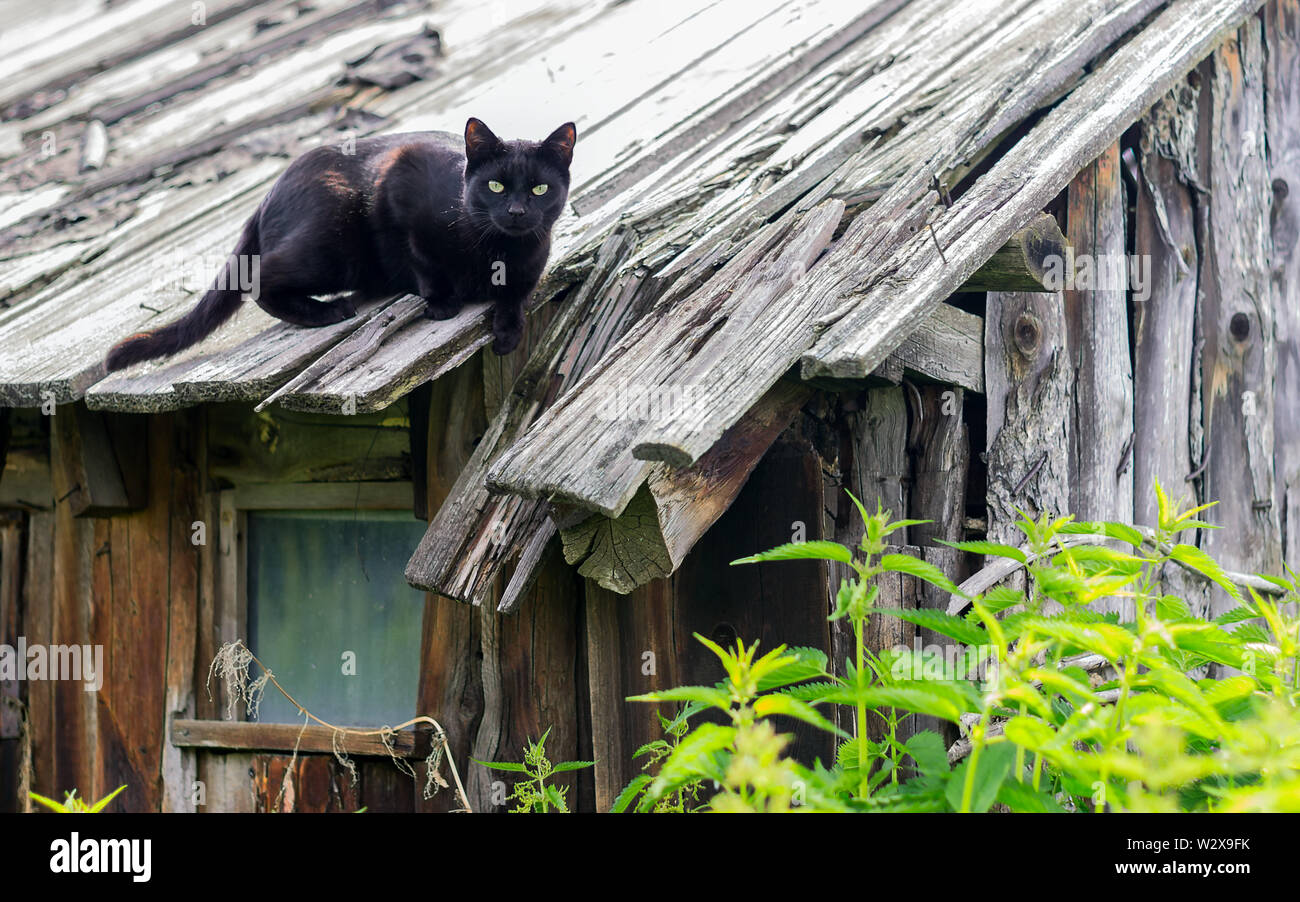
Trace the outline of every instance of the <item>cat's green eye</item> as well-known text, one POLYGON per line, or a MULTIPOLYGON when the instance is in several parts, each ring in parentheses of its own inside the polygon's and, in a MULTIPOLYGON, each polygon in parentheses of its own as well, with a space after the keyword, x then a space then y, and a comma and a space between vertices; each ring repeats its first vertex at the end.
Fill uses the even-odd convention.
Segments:
POLYGON ((494 193, 500 193, 504 191, 504 185, 498 181, 492 180, 488 182, 489 189, 494 193))
POLYGON ((538 196, 545 195, 549 187, 547 184, 540 184, 532 187, 532 193, 538 196))

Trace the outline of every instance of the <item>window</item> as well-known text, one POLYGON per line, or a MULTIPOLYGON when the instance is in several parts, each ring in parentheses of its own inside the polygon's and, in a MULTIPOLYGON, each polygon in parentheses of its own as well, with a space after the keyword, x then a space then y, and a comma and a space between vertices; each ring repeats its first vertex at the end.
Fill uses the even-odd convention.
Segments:
MULTIPOLYGON (((424 594, 406 584, 403 569, 428 525, 412 516, 410 482, 244 486, 222 493, 222 546, 238 553, 225 556, 229 568, 223 579, 236 590, 226 598, 235 621, 230 624, 291 694, 316 715, 339 726, 392 726, 416 715, 424 594)), ((262 699, 258 722, 302 724, 302 716, 273 686, 262 699)))
MULTIPOLYGON (((407 560, 422 536, 426 525, 401 510, 249 510, 246 519, 246 576, 248 645, 290 692, 316 715, 335 724, 375 726, 401 723, 415 715, 424 595, 406 584, 403 573, 407 560)), ((263 722, 300 722, 302 718, 288 700, 273 689, 264 696, 258 719, 263 722)))

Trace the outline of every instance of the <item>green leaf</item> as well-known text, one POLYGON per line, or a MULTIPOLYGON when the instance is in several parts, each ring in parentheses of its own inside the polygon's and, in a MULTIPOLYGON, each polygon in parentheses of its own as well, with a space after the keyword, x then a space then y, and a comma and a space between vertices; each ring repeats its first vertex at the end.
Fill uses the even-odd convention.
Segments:
POLYGON ((773 694, 760 697, 755 701, 753 707, 756 715, 760 717, 769 717, 775 715, 784 715, 806 722, 843 738, 849 738, 846 734, 823 716, 811 705, 785 694, 773 694))
POLYGON ((653 778, 647 774, 639 774, 631 780, 629 784, 621 791, 611 807, 610 813, 624 813, 641 792, 652 782, 653 778))
POLYGON ((864 524, 871 518, 862 502, 857 497, 847 490, 845 490, 847 495, 848 495, 858 510, 862 519, 864 524))
POLYGON ((736 727, 718 725, 706 722, 699 725, 692 733, 685 737, 663 764, 640 806, 645 807, 682 785, 701 779, 714 779, 720 782, 726 775, 714 756, 729 748, 735 737, 736 727))
POLYGON ((471 758, 470 760, 477 764, 490 769, 509 772, 528 773, 527 769, 522 763, 508 762, 486 762, 471 758))
POLYGON ((67 813, 71 810, 67 804, 57 802, 49 798, 34 792, 29 792, 29 797, 34 801, 58 813, 67 813))
POLYGON ((884 531, 884 535, 888 535, 900 529, 932 523, 934 521, 927 519, 906 519, 888 523, 884 531))
POLYGON ((731 702, 730 693, 716 687, 688 686, 668 689, 631 697, 626 701, 647 702, 664 702, 673 701, 696 702, 706 706, 729 710, 731 702))
POLYGON ((1027 556, 1022 550, 1013 546, 986 541, 951 542, 938 540, 943 544, 958 550, 970 553, 1008 558, 1023 564, 1027 562, 1027 556))
POLYGON ((771 561, 806 559, 831 560, 848 564, 852 562, 852 553, 849 548, 834 542, 819 540, 797 543, 788 543, 766 551, 733 561, 732 565, 771 561))
POLYGON ((635 759, 655 751, 669 751, 672 747, 670 743, 663 739, 659 739, 643 745, 634 752, 631 757, 635 759))
POLYGON ((596 761, 570 761, 568 762, 562 762, 554 765, 553 769, 553 773, 560 773, 578 770, 594 766, 596 761))
POLYGON ((562 792, 556 787, 548 784, 545 788, 545 795, 560 813, 568 813, 568 809, 562 792))
POLYGON ((829 696, 828 700, 851 705, 860 702, 872 708, 896 708, 920 714, 926 714, 960 724, 962 714, 978 706, 974 688, 953 682, 927 681, 908 681, 895 686, 864 687, 856 690, 852 687, 845 687, 829 696))
POLYGON ((1212 622, 1218 625, 1224 626, 1255 619, 1262 616, 1259 610, 1252 603, 1248 602, 1231 609, 1216 617, 1212 622))
POLYGON ((1075 562, 1090 562, 1108 565, 1127 572, 1131 572, 1149 563, 1148 559, 1100 545, 1080 545, 1071 547, 1060 553, 1060 556, 1075 562))
POLYGON ((123 784, 111 793, 92 805, 89 809, 89 813, 99 813, 118 795, 126 789, 126 784, 123 784))
POLYGON ((823 681, 804 683, 799 685, 780 688, 778 692, 796 699, 814 704, 830 700, 831 695, 838 692, 842 689, 842 684, 823 681))
POLYGON ((1141 548, 1146 539, 1142 532, 1130 525, 1112 521, 1075 521, 1062 525, 1058 532, 1062 534, 1103 536, 1122 541, 1136 548, 1141 548))
POLYGON ((904 743, 907 753, 911 756, 920 772, 929 775, 940 775, 948 773, 950 767, 943 739, 934 731, 927 730, 916 733, 904 743))
POLYGON ((899 618, 923 628, 928 629, 968 645, 977 646, 989 644, 989 636, 985 630, 962 617, 958 617, 936 609, 902 609, 881 607, 875 613, 899 618))
POLYGON ((996 801, 1019 813, 1061 813, 1063 810, 1053 797, 1043 792, 1034 790, 1030 784, 1022 783, 1017 780, 1005 780, 997 793, 996 801))
MULTIPOLYGON (((991 613, 996 614, 1011 607, 1025 603, 1025 595, 1023 591, 1004 586, 997 586, 985 593, 982 598, 982 605, 991 613)), ((974 611, 970 611, 968 616, 975 617, 974 611)))
POLYGON ((1243 600, 1239 590, 1228 578, 1217 562, 1205 552, 1196 546, 1185 544, 1177 544, 1170 550, 1170 558, 1200 573, 1217 584, 1235 600, 1240 604, 1243 600))
MULTIPOLYGON (((1015 754, 1015 747, 1007 742, 985 747, 980 754, 976 767, 969 811, 976 812, 986 812, 997 799, 998 793, 1013 766, 1015 754)), ((960 811, 967 772, 970 768, 972 756, 968 755, 955 770, 946 787, 946 795, 954 810, 960 811)))
POLYGON ((907 555, 899 554, 887 554, 880 557, 879 564, 885 571, 900 572, 924 580, 952 594, 967 597, 964 592, 935 566, 907 555))
POLYGON ((1051 746, 1057 736, 1048 724, 1036 718, 1025 716, 1016 716, 1007 721, 1004 726, 1004 735, 1008 741, 1028 750, 1038 752, 1051 746))
POLYGON ((821 649, 806 647, 797 647, 786 650, 785 656, 792 659, 776 670, 763 675, 758 682, 759 692, 770 690, 826 675, 827 656, 821 649))

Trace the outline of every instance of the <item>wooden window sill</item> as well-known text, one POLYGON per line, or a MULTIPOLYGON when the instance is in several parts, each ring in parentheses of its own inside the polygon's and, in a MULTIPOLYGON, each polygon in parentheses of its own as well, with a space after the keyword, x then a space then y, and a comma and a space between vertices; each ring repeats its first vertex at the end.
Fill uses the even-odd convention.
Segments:
MULTIPOLYGON (((318 725, 277 724, 235 721, 177 719, 172 722, 170 739, 173 746, 181 748, 196 748, 220 751, 255 751, 292 753, 296 747, 300 753, 334 753, 334 730, 318 725)), ((423 759, 429 755, 432 731, 428 729, 408 730, 397 732, 393 738, 393 753, 402 758, 423 759)), ((340 747, 349 756, 374 757, 391 757, 379 735, 368 736, 348 736, 340 739, 340 747)))

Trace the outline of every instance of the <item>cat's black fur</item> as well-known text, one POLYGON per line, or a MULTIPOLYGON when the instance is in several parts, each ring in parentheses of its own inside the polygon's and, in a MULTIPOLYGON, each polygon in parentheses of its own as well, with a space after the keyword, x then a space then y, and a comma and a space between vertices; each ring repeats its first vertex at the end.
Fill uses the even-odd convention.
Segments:
POLYGON ((493 350, 502 355, 516 348, 523 334, 525 303, 542 274, 550 250, 550 232, 567 199, 575 126, 567 122, 542 142, 499 140, 479 119, 468 120, 464 140, 443 132, 406 133, 358 140, 353 153, 329 145, 302 155, 281 175, 245 227, 222 273, 192 311, 171 325, 132 336, 112 348, 106 360, 110 372, 141 361, 177 353, 207 337, 235 313, 244 298, 236 283, 239 256, 260 254, 256 302, 271 315, 309 328, 335 323, 355 315, 354 301, 407 292, 424 297, 428 317, 441 320, 456 315, 464 304, 482 300, 494 301, 493 350), (315 297, 343 293, 349 295, 326 302, 315 297), (548 187, 540 196, 533 189, 541 184, 548 187))

